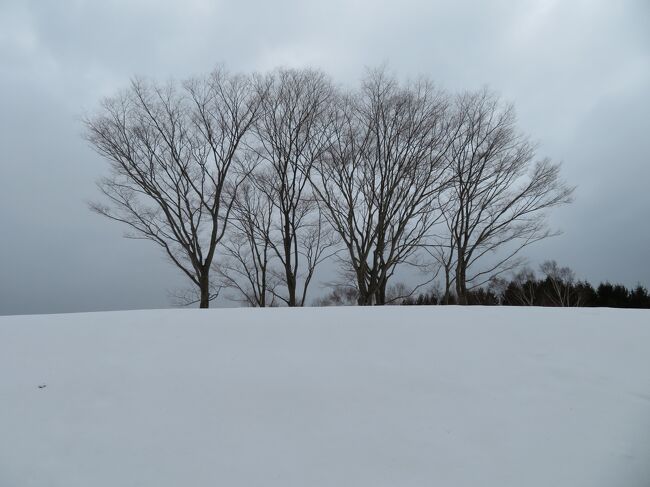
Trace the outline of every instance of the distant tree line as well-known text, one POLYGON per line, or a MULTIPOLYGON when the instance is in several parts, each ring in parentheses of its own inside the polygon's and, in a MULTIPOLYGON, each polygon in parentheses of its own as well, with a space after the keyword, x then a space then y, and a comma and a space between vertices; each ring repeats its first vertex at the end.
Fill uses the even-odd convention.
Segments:
MULTIPOLYGON (((85 118, 85 135, 92 147, 110 163, 110 173, 97 184, 105 197, 91 206, 97 213, 128 226, 127 237, 153 241, 192 284, 176 297, 184 304, 197 303, 204 308, 225 289, 227 297, 250 306, 307 305, 316 270, 326 260, 337 264, 340 277, 326 301, 367 305, 407 302, 434 281, 442 282, 442 301, 472 304, 481 293, 493 293, 487 285, 521 266, 520 250, 533 243, 558 233, 547 225, 548 210, 571 201, 573 190, 560 178, 560 165, 537 155, 536 146, 517 129, 514 108, 488 89, 459 93, 445 92, 425 78, 403 82, 383 69, 369 70, 357 88, 343 89, 320 71, 308 69, 277 69, 267 73, 233 74, 220 68, 205 76, 163 84, 137 79, 121 92, 104 100, 97 112, 85 118), (421 281, 410 287, 394 284, 396 272, 406 268, 415 269, 421 281)), ((546 299, 536 280, 535 302, 546 299)), ((574 301, 573 289, 560 300, 574 301)))
MULTIPOLYGON (((474 305, 536 306, 559 307, 601 307, 624 308, 650 308, 650 295, 646 287, 640 284, 632 288, 628 288, 622 284, 600 283, 596 288, 586 281, 576 280, 573 272, 567 267, 559 267, 555 261, 546 261, 540 267, 540 276, 536 275, 531 269, 525 268, 514 274, 511 279, 495 278, 488 285, 469 292, 467 304, 474 305)), ((433 305, 458 304, 454 295, 447 296, 438 288, 431 291, 397 300, 396 304, 409 305, 433 305)), ((345 304, 344 300, 337 302, 332 294, 322 304, 345 304)))

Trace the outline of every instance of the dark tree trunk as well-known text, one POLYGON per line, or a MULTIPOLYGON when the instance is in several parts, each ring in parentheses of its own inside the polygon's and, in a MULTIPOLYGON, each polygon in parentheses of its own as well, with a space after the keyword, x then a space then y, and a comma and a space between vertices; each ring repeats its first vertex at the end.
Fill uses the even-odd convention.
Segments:
POLYGON ((283 232, 283 246, 285 261, 285 274, 288 296, 287 305, 294 308, 297 304, 296 295, 296 290, 297 280, 292 267, 292 246, 294 237, 290 223, 291 213, 285 212, 283 216, 284 221, 283 232))
MULTIPOLYGON (((264 283, 261 288, 258 305, 262 308, 266 307, 266 286, 264 283)), ((265 272, 264 270, 262 280, 263 278, 263 282, 266 282, 265 272)))
POLYGON ((206 272, 201 274, 199 281, 200 295, 200 308, 209 308, 210 297, 209 274, 206 272))
POLYGON ((457 296, 458 304, 463 305, 467 305, 468 303, 466 283, 466 271, 464 263, 461 261, 458 262, 456 273, 456 292, 457 296))
POLYGON ((367 288, 364 283, 360 282, 358 286, 358 295, 357 302, 359 306, 367 306, 372 304, 372 299, 373 295, 367 288))
POLYGON ((367 293, 361 294, 360 292, 357 302, 359 306, 368 306, 372 305, 372 295, 367 293))
POLYGON ((360 306, 366 306, 371 304, 371 295, 366 284, 366 276, 367 268, 364 266, 362 264, 356 272, 357 282, 357 293, 358 291, 357 304, 360 306))
POLYGON ((377 290, 375 294, 375 305, 386 305, 386 293, 387 279, 380 279, 377 286, 377 290))
POLYGON ((450 291, 451 287, 450 270, 450 266, 446 266, 445 269, 445 291, 443 299, 443 304, 448 305, 450 301, 450 291))
POLYGON ((296 279, 292 272, 288 271, 286 277, 287 281, 288 293, 288 303, 287 303, 289 307, 293 307, 297 306, 296 293, 296 279))

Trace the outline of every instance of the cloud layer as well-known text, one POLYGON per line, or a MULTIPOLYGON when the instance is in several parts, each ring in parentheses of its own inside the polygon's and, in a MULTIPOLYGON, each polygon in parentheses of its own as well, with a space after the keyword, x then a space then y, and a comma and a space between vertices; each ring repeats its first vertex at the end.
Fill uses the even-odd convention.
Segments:
POLYGON ((235 70, 262 70, 277 66, 313 66, 326 70, 341 84, 356 83, 365 67, 387 62, 401 77, 427 75, 449 90, 471 89, 488 84, 517 106, 521 128, 540 142, 540 153, 564 162, 564 176, 578 187, 575 203, 551 216, 565 234, 528 250, 531 264, 550 257, 574 268, 579 276, 594 281, 609 279, 632 285, 639 281, 649 284, 650 207, 650 6, 645 0, 613 2, 602 0, 401 1, 335 0, 330 2, 274 1, 92 1, 75 0, 51 2, 4 0, 0 9, 0 314, 51 312, 169 306, 167 290, 183 285, 182 279, 150 243, 121 239, 122 228, 89 212, 85 202, 97 196, 94 181, 105 172, 105 164, 82 141, 80 118, 102 98, 125 86, 134 74, 165 80, 205 72, 220 62, 235 70))

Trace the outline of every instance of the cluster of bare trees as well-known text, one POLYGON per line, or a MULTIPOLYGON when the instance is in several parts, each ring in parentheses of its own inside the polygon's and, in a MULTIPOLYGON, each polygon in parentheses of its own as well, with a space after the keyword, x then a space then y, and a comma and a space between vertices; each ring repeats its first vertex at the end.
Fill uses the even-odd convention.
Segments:
MULTIPOLYGON (((553 260, 548 260, 541 263, 537 273, 531 267, 523 266, 509 278, 497 277, 491 279, 488 285, 469 290, 466 296, 467 304, 487 306, 532 306, 555 307, 605 307, 650 309, 650 295, 646 287, 640 284, 628 289, 625 285, 602 282, 595 287, 587 281, 576 279, 574 271, 568 267, 560 266, 553 260)), ((456 295, 445 296, 442 286, 436 285, 429 291, 397 300, 395 304, 410 305, 433 305, 456 304, 456 295)), ((317 302, 321 305, 334 305, 349 304, 349 296, 336 287, 329 295, 317 302)))
POLYGON ((205 77, 164 85, 135 80, 128 90, 104 101, 100 110, 85 120, 87 140, 111 165, 111 175, 98 183, 106 202, 92 205, 96 212, 129 225, 129 237, 153 240, 194 285, 182 298, 206 308, 223 286, 249 306, 306 305, 317 267, 328 258, 340 266, 341 285, 349 287, 359 305, 386 304, 390 280, 399 268, 411 265, 423 274, 422 283, 398 292, 407 295, 443 272, 446 297, 453 293, 462 304, 469 290, 516 266, 521 248, 553 234, 545 222, 546 209, 568 202, 573 191, 559 178, 559 165, 536 157, 534 145, 517 130, 513 109, 488 90, 452 95, 438 89, 426 78, 404 84, 383 70, 369 71, 358 89, 342 90, 322 72, 306 69, 279 69, 265 75, 240 75, 219 69, 205 77))

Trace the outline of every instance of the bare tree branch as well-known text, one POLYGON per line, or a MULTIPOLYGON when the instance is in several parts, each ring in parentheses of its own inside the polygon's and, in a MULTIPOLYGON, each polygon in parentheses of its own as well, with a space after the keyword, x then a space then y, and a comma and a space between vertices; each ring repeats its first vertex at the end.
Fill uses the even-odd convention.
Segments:
POLYGON ((513 108, 502 104, 497 96, 485 89, 474 93, 466 93, 456 98, 451 120, 454 135, 448 157, 453 184, 444 194, 445 204, 441 206, 450 241, 440 252, 444 263, 455 264, 454 282, 459 303, 466 304, 468 290, 485 284, 492 278, 517 266, 517 254, 525 247, 537 241, 558 234, 549 230, 544 217, 548 209, 570 202, 574 188, 568 187, 559 177, 560 165, 551 163, 548 159, 535 160, 535 148, 527 138, 516 131, 516 120, 513 108), (486 268, 477 268, 487 254, 494 254, 502 249, 506 251, 486 268))
POLYGON ((310 175, 313 190, 323 204, 325 217, 340 237, 347 251, 346 268, 352 270, 357 288, 359 304, 384 304, 386 300, 386 286, 396 267, 412 258, 439 215, 436 209, 436 196, 447 183, 444 173, 446 162, 446 98, 427 81, 422 80, 402 86, 382 69, 368 73, 360 92, 341 96, 332 111, 332 141, 325 157, 316 162, 310 175))
POLYGON ((211 297, 210 272, 217 246, 223 237, 233 202, 232 196, 242 180, 241 176, 245 171, 240 153, 242 144, 258 114, 260 100, 250 77, 230 74, 219 68, 207 76, 180 84, 159 85, 135 79, 128 90, 104 101, 99 112, 85 120, 86 138, 95 150, 111 163, 111 175, 99 181, 98 186, 106 198, 106 203, 92 203, 91 208, 98 213, 128 226, 132 237, 151 240, 161 247, 169 258, 199 290, 201 307, 208 307, 211 297))

